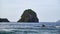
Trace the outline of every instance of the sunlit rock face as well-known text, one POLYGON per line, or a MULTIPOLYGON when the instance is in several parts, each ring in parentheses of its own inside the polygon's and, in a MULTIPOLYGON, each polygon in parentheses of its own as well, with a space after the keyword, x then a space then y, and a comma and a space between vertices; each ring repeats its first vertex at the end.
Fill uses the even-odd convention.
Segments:
POLYGON ((24 11, 21 17, 22 18, 17 21, 19 22, 39 22, 39 21, 36 14, 33 10, 29 9, 28 9, 24 11))
POLYGON ((8 22, 10 21, 6 18, 0 18, 0 22, 8 22))

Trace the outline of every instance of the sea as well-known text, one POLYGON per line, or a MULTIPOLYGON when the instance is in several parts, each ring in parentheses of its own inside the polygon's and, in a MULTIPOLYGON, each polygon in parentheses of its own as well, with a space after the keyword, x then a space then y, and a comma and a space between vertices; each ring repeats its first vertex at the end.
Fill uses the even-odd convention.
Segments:
POLYGON ((41 22, 37 23, 31 22, 32 23, 24 22, 0 22, 0 34, 60 34, 60 23, 58 22, 41 22), (46 25, 44 27, 41 25, 46 25))

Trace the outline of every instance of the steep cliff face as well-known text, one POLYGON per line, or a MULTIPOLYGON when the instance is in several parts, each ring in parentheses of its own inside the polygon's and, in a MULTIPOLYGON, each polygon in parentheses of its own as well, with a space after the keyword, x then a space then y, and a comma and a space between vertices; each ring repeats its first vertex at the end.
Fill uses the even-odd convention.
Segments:
POLYGON ((0 18, 0 22, 9 22, 9 20, 5 18, 0 18))
POLYGON ((21 17, 22 18, 17 21, 19 22, 39 22, 39 21, 36 14, 33 10, 29 9, 28 9, 24 11, 21 17))

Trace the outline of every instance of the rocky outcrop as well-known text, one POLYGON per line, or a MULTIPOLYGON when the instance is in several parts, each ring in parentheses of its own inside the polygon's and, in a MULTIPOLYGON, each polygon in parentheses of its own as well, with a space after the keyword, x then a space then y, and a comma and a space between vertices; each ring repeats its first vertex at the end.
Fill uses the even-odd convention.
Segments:
POLYGON ((9 22, 9 20, 5 18, 0 18, 0 22, 9 22))
POLYGON ((42 27, 46 27, 43 23, 42 27))
POLYGON ((17 21, 19 22, 39 22, 39 21, 36 14, 33 10, 29 9, 28 9, 24 11, 21 17, 22 18, 17 21))

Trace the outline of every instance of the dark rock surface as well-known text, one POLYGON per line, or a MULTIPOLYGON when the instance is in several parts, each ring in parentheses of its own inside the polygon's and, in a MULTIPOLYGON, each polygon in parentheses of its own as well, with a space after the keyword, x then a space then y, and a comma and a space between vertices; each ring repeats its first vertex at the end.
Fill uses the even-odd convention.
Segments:
POLYGON ((29 9, 28 9, 24 11, 21 17, 22 18, 17 21, 19 22, 39 22, 39 21, 36 14, 33 10, 29 9))
POLYGON ((42 27, 46 27, 43 23, 42 27))
POLYGON ((6 18, 0 18, 0 22, 8 22, 10 21, 6 18))

